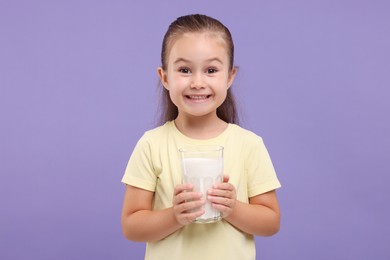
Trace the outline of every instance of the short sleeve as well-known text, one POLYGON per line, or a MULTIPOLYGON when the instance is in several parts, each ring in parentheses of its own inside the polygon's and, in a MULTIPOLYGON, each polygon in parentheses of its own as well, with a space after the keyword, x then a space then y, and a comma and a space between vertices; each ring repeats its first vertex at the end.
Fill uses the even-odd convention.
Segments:
POLYGON ((146 136, 144 135, 137 143, 129 160, 122 180, 123 183, 140 188, 151 191, 155 191, 157 179, 154 168, 152 160, 151 149, 151 145, 146 136))
POLYGON ((251 141, 251 148, 249 151, 249 155, 246 164, 246 169, 248 181, 248 192, 249 198, 272 190, 282 187, 278 179, 268 152, 261 137, 255 136, 258 137, 251 141))

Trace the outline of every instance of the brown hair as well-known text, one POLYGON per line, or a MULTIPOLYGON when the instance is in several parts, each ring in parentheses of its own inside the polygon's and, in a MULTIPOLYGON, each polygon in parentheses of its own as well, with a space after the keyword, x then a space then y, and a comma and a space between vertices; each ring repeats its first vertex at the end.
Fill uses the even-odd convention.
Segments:
MULTIPOLYGON (((167 70, 167 63, 169 52, 169 47, 172 46, 172 42, 179 36, 189 32, 200 32, 209 31, 219 33, 226 42, 229 58, 229 70, 233 70, 234 58, 234 46, 231 34, 227 27, 217 20, 209 16, 197 14, 178 17, 175 21, 171 23, 163 39, 161 55, 161 65, 163 70, 167 70)), ((233 123, 238 124, 237 108, 236 105, 235 100, 230 87, 227 92, 226 98, 220 107, 217 108, 217 116, 221 119, 228 123, 233 123)), ((171 100, 169 95, 169 91, 163 87, 160 86, 162 90, 162 101, 161 108, 160 123, 164 123, 175 119, 178 115, 178 109, 171 100)))

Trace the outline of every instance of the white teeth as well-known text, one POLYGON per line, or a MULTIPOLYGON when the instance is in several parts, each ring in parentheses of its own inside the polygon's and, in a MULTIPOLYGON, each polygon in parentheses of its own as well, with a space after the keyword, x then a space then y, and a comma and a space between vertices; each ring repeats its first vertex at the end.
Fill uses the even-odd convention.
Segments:
POLYGON ((189 95, 191 96, 187 96, 191 99, 197 99, 198 100, 205 99, 209 96, 205 95, 201 96, 195 96, 189 95))

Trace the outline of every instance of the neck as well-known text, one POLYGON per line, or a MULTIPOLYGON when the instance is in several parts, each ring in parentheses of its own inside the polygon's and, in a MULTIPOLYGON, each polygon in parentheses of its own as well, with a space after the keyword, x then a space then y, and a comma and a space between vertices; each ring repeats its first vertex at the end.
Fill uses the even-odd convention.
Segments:
POLYGON ((177 129, 183 134, 189 137, 194 139, 198 139, 202 140, 209 139, 216 137, 222 133, 227 127, 229 124, 222 120, 215 115, 215 117, 184 117, 179 115, 174 121, 177 129))

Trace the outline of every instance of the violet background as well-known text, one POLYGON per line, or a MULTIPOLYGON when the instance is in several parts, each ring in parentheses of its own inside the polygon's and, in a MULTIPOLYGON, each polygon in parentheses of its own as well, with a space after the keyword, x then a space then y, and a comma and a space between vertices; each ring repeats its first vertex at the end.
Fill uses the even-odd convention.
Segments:
POLYGON ((156 69, 158 65, 162 38, 170 22, 180 15, 192 13, 204 13, 220 19, 232 32, 236 47, 236 63, 240 68, 234 87, 243 117, 243 126, 259 134, 264 138, 283 186, 278 192, 282 213, 282 228, 278 234, 269 238, 256 238, 258 259, 390 259, 390 205, 389 200, 390 162, 390 104, 390 2, 385 0, 271 1, 73 1, 22 1, 0 0, 0 259, 143 259, 144 244, 126 241, 121 234, 120 218, 124 188, 120 181, 133 147, 143 132, 155 126, 158 98, 156 69))

